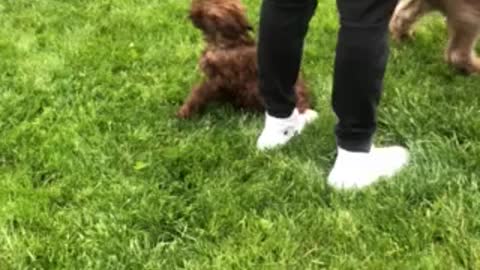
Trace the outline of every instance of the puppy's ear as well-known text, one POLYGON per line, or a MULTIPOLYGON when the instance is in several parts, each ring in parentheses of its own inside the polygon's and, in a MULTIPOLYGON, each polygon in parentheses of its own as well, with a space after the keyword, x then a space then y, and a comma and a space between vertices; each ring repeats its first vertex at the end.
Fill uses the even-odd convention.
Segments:
POLYGON ((188 16, 193 25, 200 30, 205 31, 206 25, 206 15, 203 10, 199 9, 192 9, 189 14, 188 16))
POLYGON ((218 20, 217 19, 218 25, 224 35, 228 37, 236 37, 245 33, 253 29, 251 25, 248 22, 243 13, 239 12, 240 11, 235 11, 235 12, 227 14, 218 20))

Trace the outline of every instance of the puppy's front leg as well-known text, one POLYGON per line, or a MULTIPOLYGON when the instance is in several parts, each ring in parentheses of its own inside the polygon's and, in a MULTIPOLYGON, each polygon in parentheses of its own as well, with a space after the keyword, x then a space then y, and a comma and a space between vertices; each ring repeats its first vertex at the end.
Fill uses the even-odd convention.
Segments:
POLYGON ((218 98, 220 93, 219 94, 220 89, 219 84, 215 81, 206 81, 201 84, 193 88, 190 95, 182 106, 177 113, 177 117, 185 119, 190 117, 199 111, 207 105, 211 101, 218 98))

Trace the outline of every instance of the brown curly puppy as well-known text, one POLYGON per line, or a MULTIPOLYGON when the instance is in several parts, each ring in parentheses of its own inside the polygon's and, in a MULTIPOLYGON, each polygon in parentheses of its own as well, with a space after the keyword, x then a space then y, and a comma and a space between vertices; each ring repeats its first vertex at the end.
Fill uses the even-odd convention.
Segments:
MULTIPOLYGON (((202 31, 207 44, 199 62, 199 66, 205 77, 204 81, 192 89, 190 95, 176 115, 181 118, 187 118, 199 111, 208 103, 212 101, 221 101, 231 103, 236 107, 264 111, 264 104, 259 94, 256 49, 256 43, 249 33, 252 29, 247 20, 244 8, 239 0, 193 0, 191 5, 190 18, 196 28, 202 31)), ((301 79, 296 86, 297 107, 299 111, 303 112, 310 107, 305 85, 301 79)))
POLYGON ((480 33, 480 0, 404 0, 399 3, 391 20, 390 25, 390 29, 395 39, 400 40, 410 36, 412 25, 424 15, 432 11, 440 11, 446 16, 448 25, 450 38, 448 47, 445 53, 445 57, 447 62, 464 73, 469 74, 473 73, 480 74, 480 60, 475 53, 475 46, 480 33))

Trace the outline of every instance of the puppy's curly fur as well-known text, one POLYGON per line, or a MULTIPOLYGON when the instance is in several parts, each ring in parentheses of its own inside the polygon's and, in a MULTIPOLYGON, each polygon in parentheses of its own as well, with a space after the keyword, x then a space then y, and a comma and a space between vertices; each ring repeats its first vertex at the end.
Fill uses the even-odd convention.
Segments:
POLYGON ((411 35, 411 29, 414 23, 427 13, 434 11, 439 11, 446 15, 450 38, 448 47, 445 53, 445 58, 448 63, 462 72, 468 74, 475 73, 480 75, 480 60, 475 53, 475 46, 480 34, 480 0, 402 0, 398 5, 392 18, 390 24, 390 29, 395 39, 401 40, 411 35))
MULTIPOLYGON (((198 112, 212 101, 222 101, 230 103, 236 107, 261 111, 265 110, 264 103, 258 91, 258 76, 256 56, 256 43, 249 33, 252 29, 247 20, 244 8, 239 0, 192 0, 190 14, 190 18, 195 27, 202 31, 207 46, 200 57, 199 66, 205 77, 204 81, 192 89, 190 95, 176 114, 181 118, 188 118, 198 112)), ((299 79, 295 87, 298 110, 303 113, 310 106, 307 90, 303 81, 299 79)))

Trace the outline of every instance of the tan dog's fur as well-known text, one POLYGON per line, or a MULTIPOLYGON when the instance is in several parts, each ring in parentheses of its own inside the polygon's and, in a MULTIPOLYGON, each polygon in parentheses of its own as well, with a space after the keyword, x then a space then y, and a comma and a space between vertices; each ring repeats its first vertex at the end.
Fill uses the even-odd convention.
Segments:
MULTIPOLYGON (((205 77, 204 81, 192 89, 190 95, 177 113, 179 118, 187 118, 199 111, 207 104, 212 101, 222 101, 230 103, 240 108, 252 109, 258 111, 264 111, 264 103, 258 89, 257 52, 255 42, 250 33, 251 28, 246 18, 244 8, 239 0, 192 0, 190 18, 195 27, 202 31, 206 43, 206 47, 199 61, 199 66, 205 77)), ((310 107, 306 88, 304 82, 300 79, 295 87, 298 111, 303 112, 310 107)))
POLYGON ((449 32, 449 43, 445 53, 445 58, 448 63, 466 74, 480 74, 480 61, 475 52, 475 46, 480 34, 480 0, 402 0, 398 5, 392 18, 390 24, 390 29, 395 39, 401 40, 411 35, 411 29, 415 22, 419 20, 424 15, 432 11, 439 11, 446 15, 449 32))

